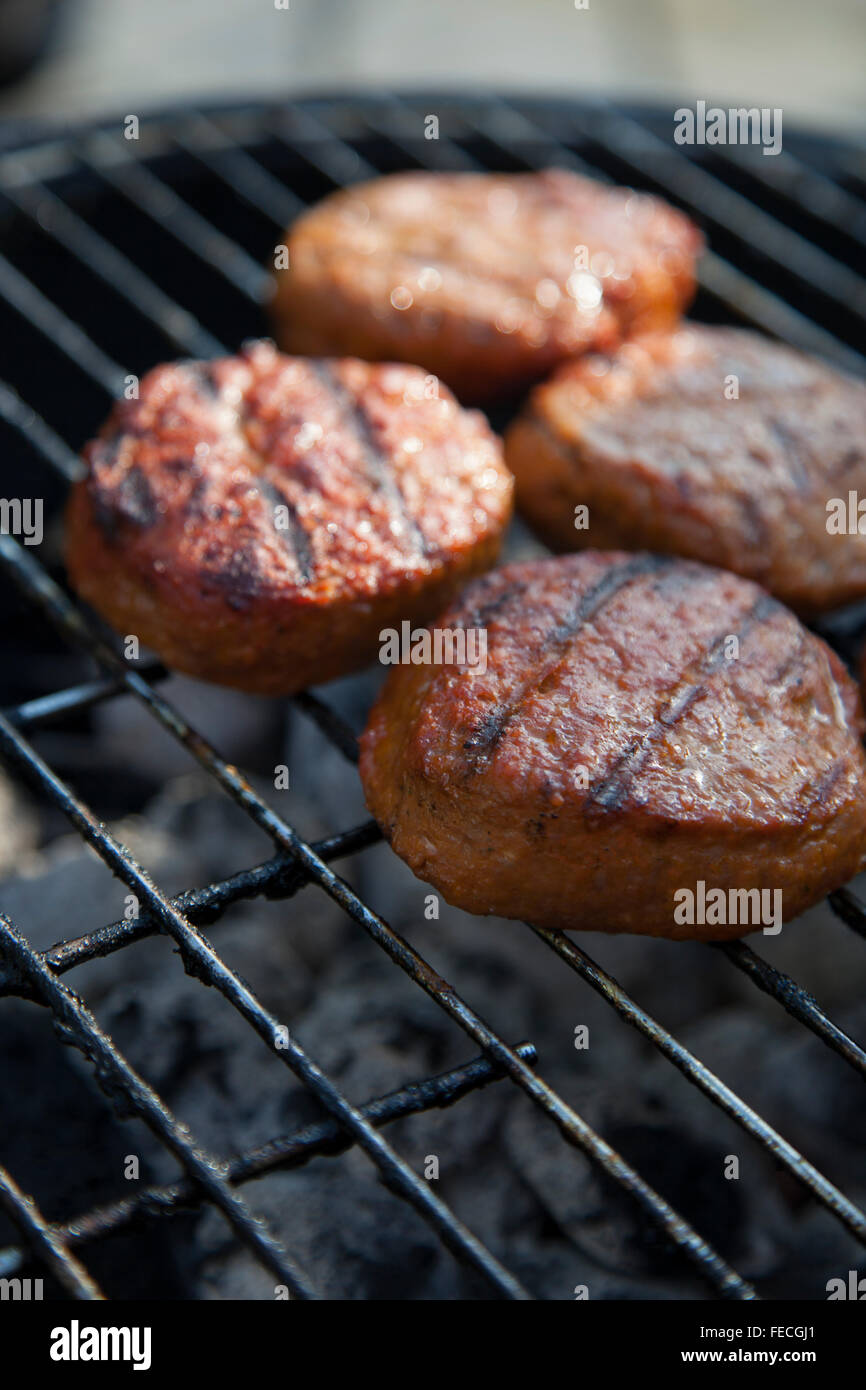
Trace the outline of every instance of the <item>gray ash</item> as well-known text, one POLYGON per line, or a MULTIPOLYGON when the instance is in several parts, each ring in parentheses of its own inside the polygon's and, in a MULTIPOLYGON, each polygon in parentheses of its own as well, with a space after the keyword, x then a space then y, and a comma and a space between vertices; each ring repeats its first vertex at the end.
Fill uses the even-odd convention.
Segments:
MULTIPOLYGON (((509 1042, 534 1041, 541 1074, 767 1297, 823 1299, 826 1281, 861 1263, 861 1249, 836 1221, 524 927, 441 908, 438 922, 424 918, 425 886, 382 844, 337 867, 509 1042), (724 1180, 725 1156, 739 1156, 740 1180, 724 1180), (574 1029, 589 1027, 589 1048, 575 1049, 574 1029)), ((439 1158, 438 1192, 537 1297, 568 1300, 584 1284, 594 1299, 705 1298, 709 1291, 651 1223, 506 1080, 444 1109, 397 1121, 386 1135, 419 1172, 431 1155, 439 1158)), ((474 1058, 478 1049, 320 890, 309 887, 288 901, 237 904, 209 933, 217 948, 354 1102, 360 1102, 474 1058)), ((579 942, 647 1008, 855 1201, 866 1202, 865 1128, 857 1075, 708 947, 596 935, 579 942)), ((218 993, 186 975, 170 940, 157 936, 67 975, 127 1056, 210 1151, 228 1156, 321 1117, 319 1107, 218 993)), ((139 1155, 142 1182, 172 1181, 178 1169, 139 1122, 118 1119, 77 1053, 59 1044, 46 1013, 33 1004, 0 1001, 0 1158, 52 1219, 67 1219, 98 1203, 130 1195, 124 1160, 139 1155)), ((442 1249, 420 1217, 385 1190, 368 1158, 354 1150, 255 1180, 243 1191, 326 1296, 359 1299, 472 1299, 489 1291, 442 1249)), ((164 889, 175 893, 269 858, 273 849, 259 831, 199 773, 184 771, 178 753, 129 700, 94 712, 93 747, 109 760, 122 743, 130 778, 147 768, 164 789, 116 828, 164 889)), ((310 838, 366 819, 356 774, 299 713, 285 725, 281 707, 177 680, 171 695, 229 755, 259 768, 261 790, 310 838), (291 768, 291 791, 276 792, 263 771, 281 761, 291 768)), ((236 1243, 214 1211, 154 1219, 81 1250, 111 1298, 272 1298, 272 1281, 236 1243)), ((32 835, 0 886, 0 904, 40 948, 120 917, 126 891, 72 834, 33 848, 32 835)), ((756 938, 756 949, 811 988, 832 1017, 856 1037, 866 1034, 863 944, 821 907, 777 938, 756 938)), ((327 692, 355 726, 361 721, 372 686, 357 678, 327 692)), ((14 824, 23 802, 7 799, 3 815, 14 824)), ((18 1241, 11 1227, 0 1221, 0 1246, 18 1241)))

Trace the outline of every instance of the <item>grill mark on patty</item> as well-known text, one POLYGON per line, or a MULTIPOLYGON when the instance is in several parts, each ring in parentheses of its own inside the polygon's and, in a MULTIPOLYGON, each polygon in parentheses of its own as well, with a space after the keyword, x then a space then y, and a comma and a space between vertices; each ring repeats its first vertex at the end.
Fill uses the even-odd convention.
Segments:
POLYGON ((804 495, 811 491, 812 481, 809 471, 804 465, 802 450, 803 442, 802 436, 795 430, 790 428, 778 417, 768 414, 765 419, 768 429, 781 446, 785 462, 788 466, 791 479, 797 491, 804 495))
POLYGON ((389 454, 380 444, 377 430, 364 406, 339 379, 330 364, 325 359, 311 359, 308 365, 331 399, 346 426, 360 447, 368 482, 385 499, 391 513, 401 521, 413 548, 420 557, 426 558, 436 547, 429 544, 402 491, 389 454))
POLYGON ((272 480, 262 475, 257 475, 255 480, 256 486, 262 498, 274 508, 281 506, 286 507, 289 524, 288 528, 277 528, 274 516, 272 519, 275 533, 291 557, 296 570, 300 587, 306 587, 311 583, 315 574, 315 562, 310 539, 299 518, 297 509, 293 503, 272 480))
MULTIPOLYGON (((594 810, 608 812, 620 810, 633 787, 634 781, 644 765, 653 745, 677 723, 706 691, 710 679, 723 663, 726 641, 731 634, 728 629, 714 639, 706 655, 697 663, 690 663, 690 667, 698 666, 698 678, 684 681, 685 671, 663 704, 657 708, 649 728, 640 736, 631 740, 616 759, 610 771, 590 787, 584 806, 585 814, 594 810)), ((745 615, 736 634, 738 641, 743 641, 750 631, 779 609, 779 603, 768 595, 762 595, 745 615)))
POLYGON ((120 525, 127 522, 143 530, 153 527, 159 519, 160 513, 157 499, 147 477, 139 465, 133 463, 115 486, 107 485, 95 473, 91 479, 90 491, 95 519, 109 540, 116 542, 120 525))
POLYGON ((525 701, 564 659, 564 650, 586 623, 597 615, 632 580, 673 567, 676 562, 668 557, 643 554, 609 567, 594 585, 585 591, 568 617, 554 625, 544 636, 539 663, 508 703, 496 707, 480 721, 463 743, 469 775, 474 775, 489 758, 500 741, 507 727, 518 715, 525 701))
POLYGON ((795 645, 791 648, 770 677, 766 679, 765 687, 768 691, 773 687, 781 684, 786 685, 792 683, 792 677, 796 676, 798 683, 807 668, 807 634, 805 629, 796 634, 797 638, 795 645))
POLYGON ((747 531, 751 533, 751 541, 756 547, 769 549, 771 538, 771 530, 764 511, 757 499, 748 490, 737 493, 736 498, 747 531))
POLYGON ((216 381, 213 368, 214 364, 208 361, 193 359, 183 359, 182 364, 191 380, 194 387, 202 397, 208 400, 217 400, 220 394, 216 381))
POLYGON ((267 576, 262 568, 259 544, 255 535, 240 537, 229 555, 225 556, 219 545, 205 552, 205 558, 213 567, 207 569, 205 576, 206 584, 221 593, 228 606, 238 612, 247 611, 264 589, 267 576))
MULTIPOLYGON (((486 602, 481 602, 466 619, 460 622, 460 626, 467 628, 485 628, 491 619, 502 612, 510 603, 523 595, 527 587, 526 583, 520 582, 515 582, 506 585, 500 593, 486 602)), ((489 581, 485 582, 485 587, 490 588, 492 583, 498 582, 495 576, 491 576, 489 581)))
POLYGON ((846 768, 850 766, 850 758, 840 757, 826 769, 821 777, 811 790, 811 794, 803 809, 803 817, 828 802, 830 793, 839 780, 846 768))
MULTIPOLYGON (((576 471, 584 467, 589 455, 584 455, 584 446, 580 439, 576 441, 562 434, 535 408, 529 408, 526 417, 527 423, 543 437, 548 446, 562 458, 569 470, 576 471)), ((748 490, 738 490, 735 495, 745 527, 751 534, 752 544, 761 547, 766 547, 771 538, 771 531, 765 514, 760 504, 748 490)), ((671 479, 686 503, 693 497, 693 476, 687 462, 682 468, 670 475, 671 479)), ((719 474, 707 484, 712 489, 723 491, 719 484, 719 474)), ((809 484, 804 475, 804 487, 809 484)))
POLYGON ((245 398, 235 413, 235 428, 238 441, 244 452, 246 464, 252 482, 266 507, 285 506, 289 523, 288 528, 277 527, 275 516, 270 517, 274 532, 282 544, 283 550, 292 563, 299 587, 306 588, 315 577, 316 565, 310 537, 303 526, 296 506, 277 484, 269 471, 272 467, 269 457, 259 452, 251 438, 249 404, 245 398))
POLYGON ((828 480, 841 481, 851 469, 860 467, 866 458, 866 453, 855 445, 847 448, 839 458, 834 461, 834 466, 830 469, 828 480))

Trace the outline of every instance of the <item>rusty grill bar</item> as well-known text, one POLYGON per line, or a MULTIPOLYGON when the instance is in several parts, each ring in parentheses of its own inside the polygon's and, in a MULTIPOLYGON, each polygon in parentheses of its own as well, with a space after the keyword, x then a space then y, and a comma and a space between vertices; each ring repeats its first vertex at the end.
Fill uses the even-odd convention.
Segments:
MULTIPOLYGON (((756 1292, 536 1071, 532 1044, 507 1045, 442 977, 329 866, 382 838, 371 821, 309 844, 178 713, 156 689, 166 672, 157 661, 131 668, 32 554, 9 536, 0 536, 0 562, 6 574, 70 644, 94 657, 103 675, 0 712, 0 755, 56 804, 115 874, 141 897, 142 913, 36 953, 16 924, 0 914, 0 995, 33 999, 49 1008, 64 1037, 85 1052, 105 1093, 147 1123, 185 1171, 178 1181, 49 1225, 12 1176, 0 1168, 0 1202, 19 1228, 23 1246, 0 1251, 0 1277, 41 1260, 75 1299, 102 1297, 76 1251, 88 1242, 144 1218, 210 1201, 264 1266, 298 1298, 320 1297, 300 1268, 264 1227, 236 1189, 259 1174, 360 1145, 396 1196, 414 1206, 455 1256, 474 1269, 495 1295, 518 1300, 532 1296, 378 1133, 395 1118, 455 1102, 495 1080, 509 1078, 557 1127, 566 1143, 580 1150, 631 1196, 722 1297, 753 1299, 756 1292), (186 971, 218 989, 272 1050, 278 1023, 198 929, 217 925, 232 903, 261 895, 287 901, 308 883, 320 887, 481 1049, 476 1061, 355 1108, 292 1036, 276 1054, 323 1105, 330 1117, 229 1160, 205 1153, 121 1054, 61 976, 160 931, 175 939, 186 971), (170 899, 32 748, 27 731, 125 692, 136 698, 269 836, 276 853, 264 863, 170 899)), ((115 125, 0 155, 0 205, 58 248, 160 342, 162 355, 213 356, 234 347, 232 311, 263 302, 270 280, 259 259, 190 205, 172 181, 172 160, 193 161, 225 194, 272 224, 276 239, 306 203, 267 168, 273 145, 321 182, 320 192, 399 167, 525 169, 551 163, 655 190, 703 219, 722 248, 704 259, 700 286, 710 310, 818 353, 862 375, 866 360, 859 352, 866 302, 855 266, 866 206, 846 185, 847 156, 821 170, 787 152, 759 174, 742 151, 715 149, 711 168, 660 137, 650 121, 601 103, 591 106, 490 97, 404 99, 388 94, 352 101, 310 100, 272 108, 244 106, 207 113, 187 110, 142 122, 140 154, 115 125), (195 260, 211 282, 221 333, 216 334, 74 207, 82 185, 135 208, 143 238, 155 231, 195 260), (437 141, 423 139, 424 113, 436 110, 443 128, 437 141), (779 209, 821 234, 809 238, 780 220, 779 209)), ((866 1215, 632 998, 567 935, 529 928, 712 1101, 757 1141, 864 1245, 866 1215)), ((83 381, 100 401, 120 391, 128 368, 9 258, 0 254, 0 300, 56 354, 71 388, 83 381)), ((862 1076, 866 1076, 866 1051, 835 1024, 808 993, 741 942, 712 946, 862 1076)), ((30 406, 19 380, 0 385, 0 417, 17 449, 29 451, 63 481, 76 477, 82 465, 61 431, 30 406)), ((352 764, 357 756, 354 731, 320 698, 306 693, 293 702, 352 764)), ((847 888, 830 897, 830 906, 853 931, 866 936, 866 910, 847 888)))

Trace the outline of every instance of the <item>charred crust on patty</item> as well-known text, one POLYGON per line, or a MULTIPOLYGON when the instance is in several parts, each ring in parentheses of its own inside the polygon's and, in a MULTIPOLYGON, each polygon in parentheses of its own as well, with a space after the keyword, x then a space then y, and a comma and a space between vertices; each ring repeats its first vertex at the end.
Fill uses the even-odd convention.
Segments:
POLYGON ((693 663, 689 671, 682 674, 677 682, 664 691, 661 701, 652 715, 650 724, 639 738, 633 739, 626 745, 604 777, 590 787, 585 803, 585 814, 620 811, 629 798, 635 781, 656 740, 669 732, 697 701, 707 694, 710 679, 726 658, 726 644, 731 636, 739 643, 780 607, 769 595, 761 594, 743 616, 735 633, 721 632, 712 639, 706 652, 693 663))
POLYGON ((297 508, 280 488, 276 481, 263 477, 258 477, 256 486, 269 511, 269 518, 289 555, 297 574, 297 582, 301 588, 307 587, 312 580, 315 570, 314 560, 309 537, 299 519, 297 508), (277 527, 276 522, 276 509, 281 507, 285 510, 288 521, 287 527, 277 527))
POLYGON ((747 330, 685 323, 675 329, 641 335, 608 355, 593 354, 562 366, 533 393, 506 433, 506 460, 515 475, 518 506, 538 535, 557 551, 614 547, 663 551, 719 565, 757 581, 806 617, 866 596, 866 535, 830 533, 827 509, 833 497, 866 490, 866 384, 806 355, 747 330), (575 529, 574 508, 587 508, 589 528, 575 529))
MULTIPOLYGON (((515 695, 508 704, 490 711, 463 743, 468 755, 468 773, 475 775, 498 744, 511 720, 518 718, 524 701, 536 691, 567 656, 568 645, 579 633, 584 624, 596 616, 615 595, 636 578, 661 572, 670 568, 673 563, 665 557, 644 555, 624 558, 605 572, 596 584, 580 595, 569 613, 544 633, 535 663, 515 695)), ((509 596, 512 603, 517 599, 517 591, 512 589, 509 596)))
POLYGON ((490 624, 484 670, 395 667, 373 708, 360 742, 360 770, 368 805, 397 853, 448 901, 467 911, 524 918, 539 926, 712 939, 740 936, 760 925, 746 921, 685 924, 674 917, 675 894, 690 883, 779 888, 786 922, 853 876, 866 860, 866 756, 860 742, 864 715, 855 688, 837 656, 783 605, 747 579, 693 561, 587 550, 573 556, 514 564, 472 585, 437 622, 457 626, 506 593, 509 599, 490 624), (562 642, 550 652, 545 640, 557 632, 562 642), (593 615, 574 625, 580 608, 593 615))
POLYGON ((116 483, 102 482, 95 485, 93 491, 94 514, 103 533, 113 544, 119 540, 125 525, 146 529, 155 526, 159 519, 160 513, 157 500, 145 474, 139 466, 131 465, 116 483))
POLYGON ((444 386, 434 399, 423 396, 424 374, 413 366, 345 360, 324 363, 284 357, 270 344, 258 343, 234 357, 159 366, 141 380, 138 398, 118 402, 101 436, 85 450, 87 473, 72 489, 67 514, 67 564, 74 587, 122 632, 134 632, 170 666, 221 683, 265 694, 287 694, 356 669, 376 658, 382 631, 407 619, 424 621, 467 580, 493 565, 511 509, 512 481, 502 461, 501 445, 480 413, 462 410, 444 386))
POLYGON ((358 440, 370 484, 375 490, 386 498, 397 522, 421 556, 426 556, 431 549, 424 534, 420 520, 413 515, 409 509, 394 470, 393 461, 383 447, 379 433, 362 401, 348 390, 342 382, 334 365, 325 359, 315 359, 310 364, 334 401, 342 418, 358 440))

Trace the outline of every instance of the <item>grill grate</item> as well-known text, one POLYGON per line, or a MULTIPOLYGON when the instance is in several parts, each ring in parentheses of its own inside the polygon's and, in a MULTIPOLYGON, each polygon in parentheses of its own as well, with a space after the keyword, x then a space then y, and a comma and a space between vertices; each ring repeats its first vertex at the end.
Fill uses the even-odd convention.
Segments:
MULTIPOLYGON (((0 1200, 21 1231, 23 1246, 0 1252, 0 1274, 9 1275, 34 1256, 54 1272, 68 1295, 82 1299, 102 1297, 76 1252, 88 1242, 150 1214, 210 1201, 265 1267, 298 1298, 319 1295, 250 1209, 237 1188, 256 1175, 359 1145, 395 1195, 416 1208, 448 1248, 503 1298, 526 1298, 527 1291, 385 1140, 379 1128, 400 1116, 455 1103, 472 1090, 504 1077, 517 1084, 562 1135, 626 1191, 720 1296, 751 1300, 755 1291, 535 1070, 532 1044, 509 1045, 329 865, 381 838, 371 821, 310 845, 158 693, 165 670, 156 662, 132 670, 35 557, 9 536, 1 536, 0 563, 26 600, 45 615, 72 647, 94 657, 104 675, 25 702, 0 714, 0 755, 54 803, 143 904, 137 921, 118 921, 38 953, 8 917, 0 916, 0 995, 31 999, 48 1006, 64 1039, 81 1048, 106 1093, 148 1124, 185 1170, 181 1179, 51 1226, 2 1168, 0 1200), (61 976, 160 931, 174 938, 186 971, 218 989, 272 1050, 280 1025, 198 929, 217 923, 233 903, 260 895, 286 901, 307 883, 320 887, 482 1050, 475 1062, 355 1108, 292 1036, 275 1053, 322 1104, 331 1117, 227 1162, 203 1150, 131 1067, 61 976), (27 731, 122 693, 132 694, 269 837, 277 851, 270 860, 211 885, 166 898, 131 855, 35 752, 27 731)), ((19 460, 30 455, 64 482, 81 469, 71 446, 97 424, 129 370, 117 357, 134 356, 136 368, 178 353, 209 357, 266 328, 259 312, 270 280, 261 263, 262 235, 277 235, 308 202, 339 186, 400 167, 524 169, 552 163, 656 190, 708 223, 716 249, 702 263, 699 315, 754 325, 861 374, 866 362, 859 352, 866 302, 855 265, 866 214, 853 155, 840 146, 815 150, 806 136, 773 161, 740 150, 681 151, 651 113, 527 100, 379 97, 351 102, 316 100, 272 108, 244 106, 206 114, 187 110, 142 122, 138 145, 103 127, 0 156, 6 255, 0 255, 0 311, 10 322, 0 340, 0 414, 19 460), (437 111, 446 137, 423 139, 424 113, 437 111), (193 185, 205 194, 193 207, 183 194, 193 185), (88 218, 96 202, 103 214, 99 231, 88 218)), ((753 1137, 864 1245, 866 1215, 635 1001, 568 936, 530 929, 697 1087, 753 1137)), ((801 987, 742 943, 711 946, 864 1077, 866 1054, 801 987)), ((352 763, 357 755, 354 733, 325 703, 308 693, 293 701, 352 763)), ((829 902, 852 930, 866 936, 866 911, 847 888, 829 902)), ((839 645, 859 635, 849 624, 839 645)))

